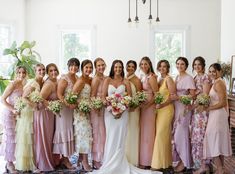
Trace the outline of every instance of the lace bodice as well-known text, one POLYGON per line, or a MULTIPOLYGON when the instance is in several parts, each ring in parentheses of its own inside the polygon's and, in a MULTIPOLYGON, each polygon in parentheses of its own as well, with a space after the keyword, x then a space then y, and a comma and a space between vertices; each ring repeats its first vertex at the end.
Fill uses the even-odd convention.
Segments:
POLYGON ((89 99, 90 97, 91 90, 91 86, 89 84, 85 83, 84 87, 81 91, 79 95, 79 99, 89 99))
POLYGON ((125 85, 123 84, 119 85, 117 88, 114 86, 110 84, 109 83, 108 90, 108 94, 109 96, 113 94, 117 94, 124 95, 125 91, 125 85))

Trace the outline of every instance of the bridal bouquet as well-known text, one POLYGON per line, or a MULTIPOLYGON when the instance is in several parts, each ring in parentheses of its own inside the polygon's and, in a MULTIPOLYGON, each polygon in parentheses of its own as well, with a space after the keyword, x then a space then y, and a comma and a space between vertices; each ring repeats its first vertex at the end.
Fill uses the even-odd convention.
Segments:
POLYGON ((49 101, 48 106, 47 108, 51 111, 56 115, 57 115, 61 116, 59 114, 62 108, 62 104, 60 100, 56 100, 52 101, 49 101))
POLYGON ((104 105, 102 99, 99 97, 95 97, 91 98, 91 104, 92 108, 96 110, 100 110, 103 106, 104 105))
POLYGON ((34 91, 29 94, 29 100, 34 103, 38 103, 43 101, 43 99, 40 94, 37 90, 34 91))
POLYGON ((134 108, 138 107, 140 104, 144 103, 147 99, 146 93, 142 91, 140 92, 138 92, 131 98, 130 102, 129 107, 134 108))
POLYGON ((69 104, 77 104, 78 95, 74 94, 73 92, 69 91, 65 96, 65 101, 69 104))
POLYGON ((15 108, 17 112, 19 112, 23 110, 26 106, 26 104, 22 97, 17 97, 15 101, 14 108, 14 110, 15 108))
POLYGON ((91 109, 91 105, 88 99, 83 99, 79 102, 77 110, 81 113, 86 115, 86 114, 90 113, 91 109))
POLYGON ((183 95, 181 96, 180 96, 179 100, 182 104, 186 105, 190 105, 192 102, 192 97, 188 95, 183 95))
POLYGON ((210 96, 205 94, 199 94, 196 99, 196 102, 198 105, 209 106, 210 102, 210 96))
POLYGON ((164 100, 164 96, 159 92, 157 92, 154 99, 155 104, 162 104, 163 100, 164 100))
POLYGON ((122 113, 127 109, 130 103, 131 99, 131 97, 129 96, 123 96, 119 94, 113 94, 110 96, 106 97, 106 101, 107 109, 110 113, 111 112, 115 119, 119 119, 120 118, 122 113))

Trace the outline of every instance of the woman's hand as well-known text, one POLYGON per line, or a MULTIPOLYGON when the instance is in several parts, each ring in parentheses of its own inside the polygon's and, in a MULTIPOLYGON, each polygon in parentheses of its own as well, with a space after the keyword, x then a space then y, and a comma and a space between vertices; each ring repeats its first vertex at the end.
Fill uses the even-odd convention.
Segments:
POLYGON ((162 104, 156 104, 156 109, 160 109, 164 106, 162 104))
POLYGON ((171 100, 174 101, 179 100, 179 96, 176 94, 171 94, 170 97, 171 100))

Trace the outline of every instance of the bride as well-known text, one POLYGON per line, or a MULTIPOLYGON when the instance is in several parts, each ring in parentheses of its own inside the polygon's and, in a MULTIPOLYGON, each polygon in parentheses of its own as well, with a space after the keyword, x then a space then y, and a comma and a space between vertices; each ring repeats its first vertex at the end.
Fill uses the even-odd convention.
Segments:
MULTIPOLYGON (((104 117, 105 121, 106 133, 106 139, 104 152, 103 163, 100 169, 96 171, 90 172, 93 174, 149 174, 153 173, 159 174, 162 172, 155 172, 139 169, 128 163, 125 154, 125 140, 127 131, 128 119, 128 112, 127 110, 123 112, 120 118, 116 119, 114 117, 106 108, 105 110, 104 117)), ((129 83, 124 77, 124 69, 123 64, 121 60, 115 60, 112 64, 109 76, 109 78, 105 79, 103 89, 103 97, 109 96, 113 94, 117 94, 124 95, 127 93, 127 95, 131 95, 131 88, 129 83)))

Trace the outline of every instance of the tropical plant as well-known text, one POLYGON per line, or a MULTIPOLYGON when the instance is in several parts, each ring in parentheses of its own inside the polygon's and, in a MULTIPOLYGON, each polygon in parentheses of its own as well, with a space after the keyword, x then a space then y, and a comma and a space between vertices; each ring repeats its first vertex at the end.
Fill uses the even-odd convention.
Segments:
POLYGON ((9 69, 9 73, 12 80, 14 77, 14 71, 17 66, 24 66, 26 67, 29 78, 33 78, 35 74, 34 73, 33 65, 38 64, 41 59, 40 55, 36 51, 32 50, 36 43, 35 41, 30 42, 28 41, 24 41, 18 48, 16 42, 17 41, 14 41, 10 48, 6 48, 3 52, 3 55, 10 55, 16 59, 9 69))
POLYGON ((4 78, 0 76, 0 96, 4 91, 9 82, 9 79, 4 79, 4 78))

